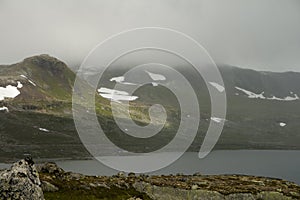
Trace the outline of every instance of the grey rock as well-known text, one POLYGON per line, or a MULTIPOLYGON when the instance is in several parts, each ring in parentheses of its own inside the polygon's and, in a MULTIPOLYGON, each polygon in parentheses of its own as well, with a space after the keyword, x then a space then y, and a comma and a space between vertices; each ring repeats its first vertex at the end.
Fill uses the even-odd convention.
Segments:
POLYGON ((126 200, 143 200, 140 198, 132 197, 128 199, 126 200))
POLYGON ((43 200, 44 198, 43 192, 41 188, 41 184, 37 170, 31 158, 26 158, 26 160, 21 160, 18 162, 14 163, 10 169, 6 170, 0 172, 0 199, 12 199, 29 200, 27 199, 34 200, 43 200))
POLYGON ((131 173, 128 173, 128 177, 135 177, 137 175, 133 172, 129 172, 131 173))
POLYGON ((39 172, 52 174, 58 176, 64 173, 64 170, 56 165, 56 163, 50 162, 40 165, 39 164, 37 168, 39 172))
POLYGON ((197 190, 198 189, 198 185, 192 185, 191 188, 193 190, 197 190))
POLYGON ((243 193, 236 193, 228 195, 224 195, 216 191, 212 191, 199 189, 189 190, 182 189, 170 187, 163 187, 152 185, 148 183, 142 182, 137 182, 132 185, 137 191, 146 193, 151 199, 156 200, 213 200, 269 200, 292 200, 292 198, 284 195, 278 192, 274 192, 270 191, 266 192, 261 192, 257 194, 243 193))
POLYGON ((117 177, 121 178, 125 178, 126 176, 125 177, 125 172, 118 172, 117 175, 117 177))
POLYGON ((41 187, 43 192, 54 192, 59 190, 57 186, 56 188, 56 186, 52 184, 47 181, 42 181, 41 183, 41 187))
POLYGON ((85 177, 85 176, 79 173, 75 173, 71 172, 69 173, 67 173, 67 178, 78 180, 79 180, 85 177))

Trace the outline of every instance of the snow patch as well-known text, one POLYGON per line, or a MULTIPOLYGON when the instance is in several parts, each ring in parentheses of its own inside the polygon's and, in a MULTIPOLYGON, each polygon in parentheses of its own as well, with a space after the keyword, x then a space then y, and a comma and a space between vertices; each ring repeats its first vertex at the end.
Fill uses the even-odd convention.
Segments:
POLYGON ((237 89, 243 92, 248 95, 248 98, 254 98, 263 99, 267 99, 263 96, 264 92, 260 93, 262 94, 257 94, 253 92, 243 89, 239 87, 234 87, 237 89))
POLYGON ((212 86, 216 88, 219 92, 223 92, 225 89, 223 86, 217 83, 213 82, 209 82, 212 86))
POLYGON ((124 76, 120 76, 118 77, 114 77, 110 79, 111 82, 114 81, 118 83, 124 84, 127 85, 137 85, 135 83, 125 82, 125 77, 124 76))
POLYGON ((286 101, 292 101, 299 100, 299 98, 297 94, 294 94, 294 96, 288 96, 284 98, 280 98, 275 96, 274 95, 270 98, 264 96, 264 92, 263 92, 259 94, 257 94, 253 92, 237 87, 235 87, 236 89, 241 91, 248 95, 248 98, 252 98, 263 99, 269 100, 286 101))
POLYGON ((8 108, 4 106, 2 107, 0 107, 0 111, 4 111, 9 112, 8 108))
POLYGON ((273 97, 267 99, 272 100, 278 100, 279 101, 283 99, 277 97, 273 96, 273 97))
POLYGON ((47 132, 51 132, 47 129, 43 128, 39 128, 40 131, 47 132))
POLYGON ((297 94, 294 94, 294 97, 288 96, 283 99, 280 100, 286 101, 290 101, 299 100, 299 98, 297 94))
POLYGON ((156 87, 157 85, 158 87, 158 83, 152 82, 152 86, 156 87))
POLYGON ((215 122, 220 123, 225 121, 226 120, 221 118, 215 117, 211 117, 211 121, 212 120, 215 122))
POLYGON ((4 100, 4 98, 14 98, 20 94, 20 90, 19 92, 18 87, 10 85, 5 86, 7 87, 0 87, 0 101, 4 100))
POLYGON ((23 84, 19 81, 17 81, 17 88, 19 88, 19 89, 23 87, 23 84))
POLYGON ((34 86, 36 86, 36 84, 32 81, 28 79, 29 83, 30 83, 34 86))
POLYGON ((102 86, 99 90, 98 88, 98 92, 101 93, 115 94, 120 95, 128 95, 130 94, 125 91, 121 91, 107 88, 103 87, 102 86))
POLYGON ((118 77, 114 77, 110 79, 110 81, 114 81, 119 83, 124 81, 125 80, 124 76, 120 76, 118 77))
POLYGON ((99 95, 103 97, 104 98, 109 99, 113 101, 133 101, 137 99, 139 97, 135 96, 129 96, 128 92, 122 91, 111 89, 106 88, 102 87, 103 88, 98 89, 99 95))
POLYGON ((282 127, 285 127, 287 124, 283 122, 281 122, 278 124, 282 127))
POLYGON ((160 74, 150 73, 152 72, 146 71, 147 74, 148 72, 148 74, 151 78, 152 79, 155 81, 164 80, 166 80, 166 77, 160 74))
POLYGON ((22 77, 28 80, 28 82, 32 84, 34 86, 35 86, 37 85, 26 76, 24 75, 19 75, 22 77))

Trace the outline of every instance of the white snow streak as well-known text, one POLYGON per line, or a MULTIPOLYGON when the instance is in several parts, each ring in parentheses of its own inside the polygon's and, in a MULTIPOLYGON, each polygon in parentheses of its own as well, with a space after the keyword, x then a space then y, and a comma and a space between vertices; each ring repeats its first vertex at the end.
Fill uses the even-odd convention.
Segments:
POLYGON ((103 88, 98 89, 99 95, 105 98, 115 101, 132 101, 137 99, 139 97, 135 96, 129 96, 129 94, 128 93, 124 91, 120 91, 112 89, 110 89, 102 87, 103 88))
MULTIPOLYGON (((248 98, 264 99, 269 100, 286 101, 290 101, 299 100, 299 98, 297 94, 294 94, 294 96, 288 96, 284 98, 280 98, 275 96, 270 97, 266 97, 264 96, 264 92, 263 92, 259 94, 257 94, 253 92, 249 91, 239 87, 235 87, 236 89, 241 91, 248 95, 248 98)), ((292 92, 291 93, 292 95, 292 92)))
POLYGON ((160 74, 150 73, 152 72, 146 71, 151 78, 152 79, 155 81, 164 80, 166 80, 166 77, 160 74))
POLYGON ((209 82, 212 86, 216 88, 219 92, 223 92, 225 89, 223 86, 217 83, 213 82, 209 82))

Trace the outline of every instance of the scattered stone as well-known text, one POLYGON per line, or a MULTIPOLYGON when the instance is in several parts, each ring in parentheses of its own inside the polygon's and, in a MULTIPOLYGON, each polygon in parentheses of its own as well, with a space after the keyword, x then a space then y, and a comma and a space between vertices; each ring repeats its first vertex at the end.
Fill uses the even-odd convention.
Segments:
POLYGON ((126 199, 129 200, 143 200, 140 198, 130 197, 132 198, 126 199))
POLYGON ((69 178, 79 180, 85 177, 85 176, 79 173, 76 173, 70 172, 68 176, 69 178))
POLYGON ((58 187, 55 186, 47 181, 42 181, 41 183, 41 187, 44 193, 45 192, 54 192, 59 190, 58 187))
POLYGON ((291 182, 279 179, 252 176, 234 175, 202 175, 199 173, 192 175, 185 175, 181 174, 175 175, 147 175, 143 174, 137 175, 130 173, 126 176, 124 172, 120 172, 116 175, 112 176, 90 176, 69 172, 64 172, 54 164, 48 164, 40 169, 46 173, 40 173, 41 181, 46 181, 54 185, 59 186, 57 196, 62 191, 72 194, 73 191, 83 191, 83 193, 92 193, 96 191, 102 192, 99 195, 103 197, 104 192, 108 199, 111 194, 119 195, 120 199, 139 200, 137 199, 151 200, 174 200, 197 199, 205 200, 218 199, 222 200, 243 199, 261 200, 278 199, 285 199, 289 200, 294 199, 300 199, 300 186, 291 182))
POLYGON ((60 175, 64 173, 64 170, 56 165, 56 164, 52 162, 49 162, 38 166, 38 168, 37 168, 39 172, 52 174, 58 176, 56 175, 60 175))
POLYGON ((194 176, 199 176, 203 175, 199 172, 197 172, 192 175, 194 176))
POLYGON ((199 181, 201 182, 197 182, 197 186, 198 184, 201 188, 201 186, 205 186, 209 184, 208 183, 207 181, 199 181))
POLYGON ((192 185, 191 188, 193 190, 197 190, 198 189, 198 185, 192 185))
POLYGON ((98 186, 97 185, 93 183, 89 183, 89 186, 94 187, 94 188, 98 186))
POLYGON ((121 178, 125 178, 125 173, 123 172, 118 172, 117 175, 117 177, 121 178))
POLYGON ((131 172, 129 174, 128 172, 128 177, 135 177, 136 176, 135 173, 131 172))

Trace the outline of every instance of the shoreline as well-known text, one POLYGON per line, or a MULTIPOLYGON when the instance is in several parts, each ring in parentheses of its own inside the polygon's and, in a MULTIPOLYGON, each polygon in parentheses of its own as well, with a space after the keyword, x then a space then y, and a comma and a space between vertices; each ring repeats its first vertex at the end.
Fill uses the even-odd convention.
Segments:
MULTIPOLYGON (((253 149, 249 148, 251 149, 219 149, 213 150, 210 154, 214 152, 251 152, 294 152, 299 151, 300 153, 300 149, 253 149)), ((55 158, 57 157, 47 158, 34 158, 35 162, 37 163, 50 162, 67 161, 74 160, 78 161, 83 160, 97 160, 92 156, 87 156, 85 157, 61 157, 55 158)), ((7 164, 12 164, 17 161, 23 158, 24 156, 22 157, 17 157, 13 158, 9 157, 0 157, 0 163, 7 164)), ((125 152, 125 153, 117 155, 104 155, 101 157, 107 157, 126 156, 139 156, 137 155, 133 155, 129 153, 125 152)), ((198 153, 198 151, 187 151, 183 154, 190 153, 198 153)), ((176 152, 172 151, 173 152, 162 152, 165 153, 178 153, 180 152, 176 152)), ((27 156, 31 156, 30 154, 27 156)), ((158 153, 156 154, 161 154, 159 153, 158 153)))
POLYGON ((209 200, 213 199, 222 200, 246 199, 259 200, 279 199, 285 200, 300 199, 300 185, 281 179, 262 176, 239 175, 235 174, 228 175, 205 175, 201 173, 196 173, 192 175, 186 175, 182 173, 165 175, 154 175, 119 172, 109 176, 92 176, 65 170, 60 167, 54 162, 49 162, 41 164, 35 164, 31 157, 27 157, 15 163, 9 169, 0 171, 0 197, 11 197, 16 200, 16 196, 24 196, 24 199, 44 199, 48 200, 61 199, 83 200, 87 199, 92 200, 98 199, 133 200, 197 200, 195 199, 209 200), (39 198, 32 198, 32 195, 39 196, 39 198))

